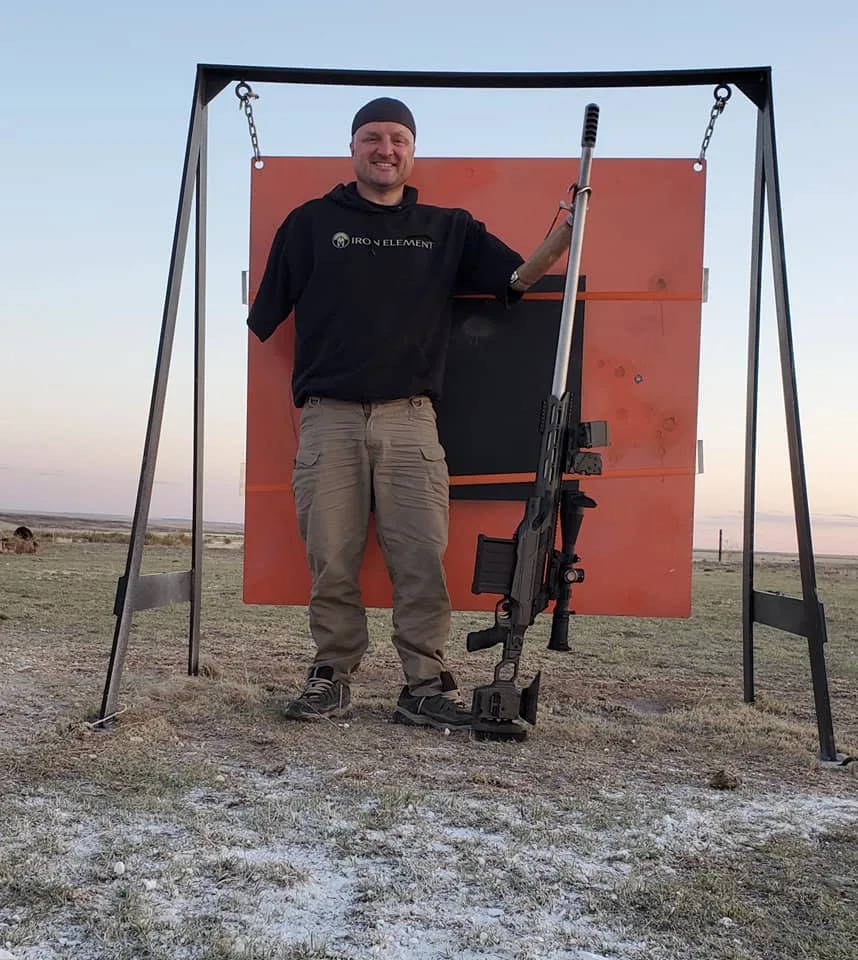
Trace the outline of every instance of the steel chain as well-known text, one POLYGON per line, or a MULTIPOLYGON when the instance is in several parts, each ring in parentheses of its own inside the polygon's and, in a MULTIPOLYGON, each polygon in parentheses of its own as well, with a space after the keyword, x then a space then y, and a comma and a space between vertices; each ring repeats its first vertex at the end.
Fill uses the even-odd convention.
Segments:
MULTIPOLYGON (((254 162, 258 167, 261 163, 261 157, 251 101, 258 98, 248 83, 243 81, 236 85, 235 93, 239 100, 239 108, 244 110, 248 122, 248 126, 253 152, 254 162)), ((705 155, 714 132, 715 123, 723 111, 732 93, 730 87, 722 84, 716 87, 714 92, 715 102, 711 109, 708 123, 705 131, 696 165, 702 168, 704 164, 705 155)))
POLYGON ((732 93, 730 87, 724 84, 719 84, 714 91, 715 103, 711 109, 709 121, 703 138, 699 155, 695 165, 701 170, 704 165, 705 155, 714 132, 714 128, 716 121, 723 111, 732 93))
POLYGON ((257 133, 253 115, 252 102, 253 99, 258 99, 258 95, 253 92, 249 84, 242 80, 236 87, 235 92, 239 100, 239 109, 243 109, 247 118, 250 137, 253 151, 254 163, 257 168, 262 166, 257 133))

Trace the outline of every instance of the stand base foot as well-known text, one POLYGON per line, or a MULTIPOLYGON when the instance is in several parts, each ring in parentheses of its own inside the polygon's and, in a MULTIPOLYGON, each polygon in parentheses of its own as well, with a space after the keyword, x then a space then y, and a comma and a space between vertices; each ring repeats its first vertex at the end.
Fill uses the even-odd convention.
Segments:
POLYGON ((526 740, 528 735, 524 727, 514 721, 504 721, 474 720, 471 727, 473 739, 480 741, 494 741, 521 742, 526 740))
POLYGON ((858 757, 837 753, 836 759, 830 760, 818 759, 819 766, 824 769, 842 770, 846 771, 854 764, 858 764, 858 757))

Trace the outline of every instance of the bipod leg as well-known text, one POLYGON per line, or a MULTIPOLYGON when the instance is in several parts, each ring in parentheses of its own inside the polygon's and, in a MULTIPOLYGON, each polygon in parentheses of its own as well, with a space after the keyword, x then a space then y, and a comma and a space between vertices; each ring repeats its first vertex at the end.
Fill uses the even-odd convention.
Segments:
POLYGON ((575 566, 581 559, 575 551, 585 509, 596 507, 596 502, 578 489, 578 483, 575 481, 563 486, 560 503, 561 552, 558 557, 554 590, 556 600, 552 620, 550 637, 547 649, 558 652, 569 652, 568 633, 570 614, 569 605, 573 584, 584 582, 584 569, 575 566))
POLYGON ((570 584, 561 582, 552 617, 550 636, 547 649, 556 652, 570 652, 571 648, 568 641, 569 631, 571 588, 570 584))

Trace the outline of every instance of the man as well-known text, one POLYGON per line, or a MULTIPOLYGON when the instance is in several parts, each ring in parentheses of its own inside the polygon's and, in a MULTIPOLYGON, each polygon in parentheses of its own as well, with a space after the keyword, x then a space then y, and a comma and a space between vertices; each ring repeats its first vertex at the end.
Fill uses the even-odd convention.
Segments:
POLYGON ((284 711, 288 719, 307 720, 344 715, 350 704, 350 682, 368 646, 367 626, 358 583, 371 511, 393 588, 393 642, 402 662, 405 681, 394 712, 395 721, 444 729, 467 728, 471 722, 444 658, 452 617, 443 563, 447 542, 449 491, 445 451, 439 442, 433 401, 440 396, 450 327, 450 298, 456 292, 481 293, 512 306, 570 244, 569 223, 562 224, 527 262, 464 210, 419 204, 416 189, 406 185, 414 164, 416 125, 411 111, 401 101, 383 97, 368 102, 353 118, 350 148, 355 181, 295 208, 278 228, 247 324, 262 342, 295 310, 294 404, 301 409, 300 439, 292 478, 297 517, 312 576, 308 621, 317 651, 302 692, 284 711))

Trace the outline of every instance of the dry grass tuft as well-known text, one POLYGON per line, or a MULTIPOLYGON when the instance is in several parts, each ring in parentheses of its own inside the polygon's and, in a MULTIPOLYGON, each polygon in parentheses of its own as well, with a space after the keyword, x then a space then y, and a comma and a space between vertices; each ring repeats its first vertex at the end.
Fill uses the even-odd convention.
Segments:
POLYGON ((723 769, 719 769, 714 772, 710 778, 709 784, 713 789, 722 790, 733 790, 738 789, 741 785, 741 778, 733 773, 723 769))

